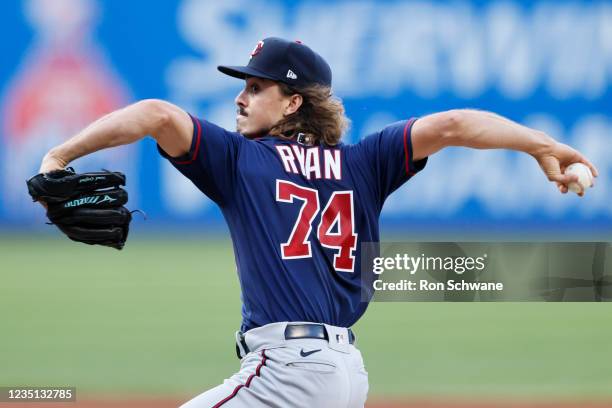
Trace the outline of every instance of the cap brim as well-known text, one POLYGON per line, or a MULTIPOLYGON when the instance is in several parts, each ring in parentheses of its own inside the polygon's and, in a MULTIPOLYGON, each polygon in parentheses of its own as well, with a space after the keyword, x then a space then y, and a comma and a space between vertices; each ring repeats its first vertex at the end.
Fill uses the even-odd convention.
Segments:
POLYGON ((218 66, 217 69, 221 72, 232 77, 241 79, 245 79, 250 76, 268 79, 278 81, 278 79, 255 69, 251 67, 245 66, 218 66))

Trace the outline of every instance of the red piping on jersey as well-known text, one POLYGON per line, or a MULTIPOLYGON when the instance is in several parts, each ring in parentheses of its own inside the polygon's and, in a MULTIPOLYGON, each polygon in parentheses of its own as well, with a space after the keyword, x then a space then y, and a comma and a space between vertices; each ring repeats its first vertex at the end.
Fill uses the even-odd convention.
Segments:
POLYGON ((194 119, 193 122, 196 124, 197 130, 196 142, 194 150, 192 157, 188 160, 182 161, 177 161, 174 163, 181 165, 185 165, 190 164, 196 159, 200 145, 201 135, 201 126, 199 120, 194 119))
POLYGON ((405 161, 406 173, 408 176, 412 176, 416 173, 411 172, 410 169, 409 162, 410 154, 407 137, 408 135, 408 130, 412 127, 410 126, 414 123, 415 119, 410 119, 407 123, 404 129, 403 138, 404 136, 404 143, 405 161))
POLYGON ((211 408, 219 408, 224 404, 229 401, 237 395, 238 391, 244 387, 248 388, 250 385, 254 377, 259 377, 261 369, 266 364, 267 358, 265 354, 265 350, 262 350, 261 357, 262 355, 262 359, 256 369, 254 374, 250 375, 245 383, 246 384, 241 384, 235 387, 232 393, 227 397, 222 400, 211 408))

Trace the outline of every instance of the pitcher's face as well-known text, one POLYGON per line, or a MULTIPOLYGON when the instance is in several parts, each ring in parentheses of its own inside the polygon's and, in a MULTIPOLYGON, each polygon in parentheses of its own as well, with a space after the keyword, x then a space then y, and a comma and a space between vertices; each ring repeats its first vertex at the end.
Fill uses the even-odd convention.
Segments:
POLYGON ((277 83, 271 80, 254 77, 248 77, 245 82, 245 87, 238 95, 235 100, 237 107, 236 130, 245 136, 251 138, 265 136, 270 129, 283 118, 286 111, 290 103, 290 98, 282 94, 277 83))

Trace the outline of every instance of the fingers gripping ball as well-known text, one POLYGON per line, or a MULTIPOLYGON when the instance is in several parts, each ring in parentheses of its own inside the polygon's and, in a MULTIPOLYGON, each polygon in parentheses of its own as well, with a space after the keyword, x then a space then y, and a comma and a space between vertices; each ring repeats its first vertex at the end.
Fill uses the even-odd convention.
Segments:
POLYGON ((578 177, 578 182, 572 182, 568 184, 568 189, 573 192, 577 194, 584 194, 585 190, 593 186, 593 176, 589 168, 585 164, 579 163, 574 163, 566 167, 565 174, 574 175, 578 177))
POLYGON ((125 186, 125 177, 122 173, 105 171, 77 174, 73 169, 69 168, 48 173, 36 175, 27 181, 29 193, 35 201, 41 201, 47 203, 47 216, 51 223, 55 225, 72 240, 93 245, 102 245, 122 249, 127 239, 130 223, 132 218, 129 210, 124 206, 128 200, 128 192, 119 186, 125 186))

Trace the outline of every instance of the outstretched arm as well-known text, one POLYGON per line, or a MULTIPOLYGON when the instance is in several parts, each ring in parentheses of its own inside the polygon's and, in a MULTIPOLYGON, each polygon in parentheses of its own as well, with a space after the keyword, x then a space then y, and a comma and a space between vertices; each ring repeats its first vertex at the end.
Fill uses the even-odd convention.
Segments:
POLYGON ((577 176, 563 174, 566 167, 573 163, 579 162, 587 165, 595 177, 598 175, 597 169, 580 153, 569 146, 558 142, 543 132, 526 127, 493 113, 473 110, 452 110, 426 116, 416 121, 413 126, 412 131, 413 159, 417 160, 429 156, 447 146, 462 146, 480 149, 494 149, 501 148, 521 151, 529 154, 535 158, 548 179, 556 183, 562 194, 567 192, 569 183, 577 181, 577 176))
POLYGON ((190 147, 193 131, 193 124, 189 115, 179 108, 167 102, 152 99, 141 101, 106 115, 92 123, 76 135, 62 144, 51 149, 44 157, 40 169, 40 173, 46 173, 53 170, 63 169, 72 161, 76 159, 103 149, 133 143, 150 134, 169 155, 176 157, 188 152, 190 147))

